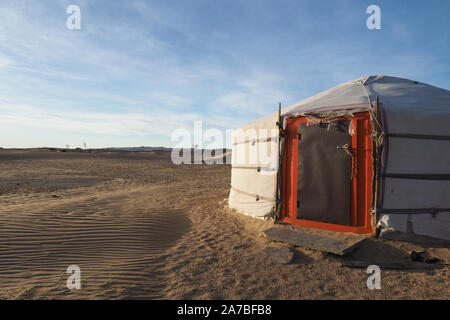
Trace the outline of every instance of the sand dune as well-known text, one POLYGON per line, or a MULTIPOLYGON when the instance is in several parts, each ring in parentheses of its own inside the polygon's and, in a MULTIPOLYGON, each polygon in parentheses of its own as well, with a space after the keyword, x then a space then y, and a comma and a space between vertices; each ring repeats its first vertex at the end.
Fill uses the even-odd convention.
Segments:
MULTIPOLYGON (((53 287, 58 284, 51 294, 66 294, 65 282, 60 279, 68 266, 74 264, 81 268, 83 283, 87 283, 83 290, 83 295, 90 294, 97 297, 103 297, 101 286, 107 285, 110 293, 104 297, 114 297, 113 289, 120 290, 128 287, 128 281, 152 277, 147 281, 145 290, 134 296, 146 298, 160 297, 164 284, 152 281, 154 272, 151 268, 157 267, 158 255, 173 244, 189 227, 190 221, 180 211, 164 208, 148 209, 148 203, 152 202, 150 198, 154 188, 138 188, 133 190, 110 192, 98 192, 93 196, 89 194, 59 199, 46 199, 0 211, 0 228, 3 232, 0 236, 0 270, 2 285, 20 284, 24 288, 30 287, 34 288, 38 282, 40 288, 53 287), (24 279, 24 273, 31 276, 24 279), (155 265, 151 266, 150 261, 155 261, 155 265), (147 282, 152 282, 150 287, 147 282)), ((27 298, 30 293, 26 290, 19 293, 18 298, 27 298)))

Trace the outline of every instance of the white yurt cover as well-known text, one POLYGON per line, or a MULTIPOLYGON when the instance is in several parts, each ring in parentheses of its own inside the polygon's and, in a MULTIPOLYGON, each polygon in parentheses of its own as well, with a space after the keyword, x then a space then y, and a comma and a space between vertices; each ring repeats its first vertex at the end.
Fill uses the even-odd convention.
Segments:
MULTIPOLYGON (((450 240, 450 91, 415 81, 387 76, 368 76, 347 82, 283 109, 281 113, 283 127, 285 118, 305 115, 325 117, 333 117, 343 115, 351 115, 356 112, 369 111, 373 113, 376 97, 379 96, 382 112, 381 126, 384 133, 383 147, 384 151, 382 171, 385 175, 378 209, 381 213, 379 225, 393 231, 408 232, 412 229, 415 234, 430 236, 450 240), (395 174, 408 175, 399 179, 395 174), (410 212, 413 208, 418 212, 410 212)), ((278 146, 277 112, 252 122, 235 131, 233 147, 231 188, 229 198, 229 206, 251 216, 264 218, 270 216, 275 207, 276 175, 278 168, 278 146)), ((284 142, 281 138, 281 149, 284 142)))

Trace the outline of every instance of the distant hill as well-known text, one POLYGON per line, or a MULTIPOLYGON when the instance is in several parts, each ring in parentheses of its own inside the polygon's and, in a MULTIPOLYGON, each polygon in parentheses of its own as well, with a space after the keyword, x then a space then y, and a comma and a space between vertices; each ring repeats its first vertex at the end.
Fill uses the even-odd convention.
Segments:
MULTIPOLYGON (((163 147, 153 147, 141 146, 139 147, 114 147, 102 148, 100 149, 107 150, 111 150, 130 151, 172 151, 173 148, 163 147)), ((191 149, 191 151, 196 152, 208 151, 213 150, 212 153, 215 154, 220 155, 218 154, 224 153, 231 152, 231 149, 199 149, 188 148, 186 149, 191 149), (222 150, 222 152, 218 151, 222 150)), ((174 148, 177 149, 182 149, 180 148, 174 148)))
POLYGON ((171 151, 172 149, 173 148, 161 147, 153 147, 142 146, 138 147, 113 147, 105 148, 105 149, 109 150, 113 150, 132 151, 171 151))

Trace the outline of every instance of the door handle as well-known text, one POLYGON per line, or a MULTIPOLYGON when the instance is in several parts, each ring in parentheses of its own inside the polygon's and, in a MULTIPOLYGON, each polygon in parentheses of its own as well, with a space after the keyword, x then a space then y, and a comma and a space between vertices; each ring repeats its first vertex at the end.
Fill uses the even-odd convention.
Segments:
POLYGON ((349 144, 345 144, 342 146, 337 146, 337 150, 344 150, 348 155, 352 157, 353 155, 351 150, 349 146, 347 145, 349 144))

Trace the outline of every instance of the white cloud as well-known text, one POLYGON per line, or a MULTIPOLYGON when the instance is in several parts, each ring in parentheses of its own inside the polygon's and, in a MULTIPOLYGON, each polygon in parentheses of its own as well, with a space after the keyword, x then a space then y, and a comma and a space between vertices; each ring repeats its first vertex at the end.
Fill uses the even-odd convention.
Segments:
POLYGON ((169 137, 175 129, 183 128, 192 131, 193 129, 194 121, 204 121, 204 128, 216 128, 223 131, 228 128, 233 129, 235 122, 231 117, 223 117, 211 118, 193 113, 179 113, 163 110, 153 113, 118 113, 96 112, 65 112, 51 111, 38 107, 26 105, 15 105, 0 103, 0 125, 13 125, 19 128, 25 127, 38 128, 55 129, 55 132, 76 132, 86 134, 115 135, 121 136, 130 135, 161 135, 169 137))
POLYGON ((261 116, 276 110, 279 102, 288 99, 289 95, 284 88, 285 80, 279 75, 274 73, 258 71, 259 72, 253 72, 248 76, 236 80, 234 84, 235 89, 220 95, 211 103, 212 107, 216 109, 228 109, 241 114, 252 114, 255 116, 261 116))
MULTIPOLYGON (((285 106, 345 81, 365 75, 383 73, 414 78, 421 80, 448 69, 447 59, 439 60, 417 49, 412 52, 401 48, 385 46, 379 50, 366 33, 363 38, 350 30, 359 20, 354 15, 348 21, 348 4, 344 4, 335 16, 339 19, 322 25, 306 13, 307 4, 301 4, 305 9, 284 22, 291 26, 289 30, 281 28, 281 23, 266 33, 253 29, 261 18, 276 22, 279 12, 267 11, 267 3, 257 8, 247 2, 241 6, 245 14, 256 19, 233 26, 206 16, 203 24, 194 18, 203 17, 190 6, 186 13, 164 3, 136 1, 123 3, 124 15, 112 17, 107 14, 108 4, 83 0, 76 0, 82 10, 82 29, 77 33, 65 28, 67 0, 53 4, 43 2, 1 2, 0 7, 0 122, 18 130, 23 127, 52 129, 56 133, 77 132, 101 135, 129 135, 132 142, 132 136, 155 135, 170 136, 172 130, 181 127, 191 130, 194 120, 203 120, 206 126, 233 128, 275 110, 279 101, 285 106), (330 37, 329 26, 336 22, 341 30, 349 29, 349 35, 356 35, 356 39, 346 35, 330 37)), ((400 24, 391 31, 397 39, 406 34, 400 24)), ((14 142, 14 134, 2 137, 14 142)))

